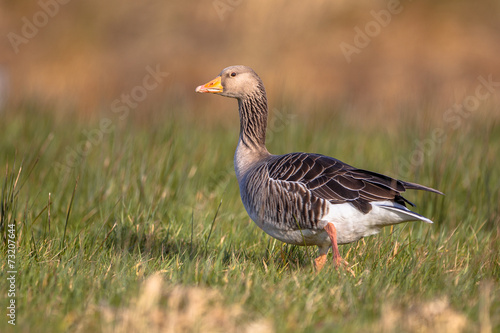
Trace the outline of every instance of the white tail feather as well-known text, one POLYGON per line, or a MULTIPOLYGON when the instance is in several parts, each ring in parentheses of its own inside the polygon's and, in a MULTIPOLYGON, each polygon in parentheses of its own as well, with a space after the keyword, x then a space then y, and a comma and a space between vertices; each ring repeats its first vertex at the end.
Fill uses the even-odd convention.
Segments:
POLYGON ((377 205, 378 207, 386 209, 394 212, 402 217, 406 219, 407 217, 408 221, 415 221, 419 220, 428 223, 432 224, 434 222, 433 221, 419 214, 409 210, 405 207, 401 206, 401 207, 385 205, 377 205))

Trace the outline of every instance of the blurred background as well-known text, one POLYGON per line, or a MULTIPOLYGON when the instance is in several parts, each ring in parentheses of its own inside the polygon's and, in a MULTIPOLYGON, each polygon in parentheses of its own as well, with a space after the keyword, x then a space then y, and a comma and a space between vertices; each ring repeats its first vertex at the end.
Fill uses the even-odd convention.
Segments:
MULTIPOLYGON (((150 68, 166 73, 159 85, 141 97, 136 109, 163 110, 178 103, 193 109, 205 105, 233 109, 234 105, 195 95, 194 88, 216 76, 222 68, 235 64, 245 64, 254 68, 266 85, 271 106, 287 100, 299 103, 302 110, 308 110, 311 106, 340 104, 352 106, 359 112, 372 114, 377 118, 394 109, 410 105, 420 107, 431 104, 434 112, 441 116, 446 109, 474 94, 479 83, 478 76, 500 81, 500 2, 496 0, 468 1, 315 1, 301 2, 253 0, 159 1, 134 2, 130 1, 4 0, 0 3, 0 29, 2 36, 0 47, 0 102, 5 106, 34 101, 64 112, 94 113, 109 110, 113 102, 142 83, 150 68)), ((499 86, 493 95, 486 102, 498 104, 499 86)))

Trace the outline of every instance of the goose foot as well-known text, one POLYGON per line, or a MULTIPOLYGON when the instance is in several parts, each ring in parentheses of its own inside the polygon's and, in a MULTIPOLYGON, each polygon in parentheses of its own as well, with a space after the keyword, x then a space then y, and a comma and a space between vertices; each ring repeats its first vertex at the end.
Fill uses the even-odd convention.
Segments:
POLYGON ((317 272, 321 271, 325 264, 327 260, 327 255, 325 252, 324 254, 320 254, 315 260, 315 267, 317 272))
MULTIPOLYGON (((347 271, 352 275, 355 276, 355 272, 351 269, 349 264, 346 260, 342 258, 339 252, 337 241, 337 232, 335 227, 333 223, 327 223, 327 224, 324 228, 325 230, 328 234, 332 243, 333 261, 336 269, 338 269, 341 265, 342 264, 347 271)), ((320 259, 322 255, 316 259, 316 260, 320 259)), ((326 261, 326 254, 324 260, 326 261)))

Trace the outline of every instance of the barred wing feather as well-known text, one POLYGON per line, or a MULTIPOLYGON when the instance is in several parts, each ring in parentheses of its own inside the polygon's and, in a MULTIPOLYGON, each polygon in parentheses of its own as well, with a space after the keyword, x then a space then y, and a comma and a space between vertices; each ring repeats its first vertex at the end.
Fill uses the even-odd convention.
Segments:
POLYGON ((333 204, 339 204, 349 202, 362 212, 366 214, 372 209, 371 202, 382 201, 393 201, 403 205, 407 204, 414 205, 399 194, 407 189, 425 190, 437 193, 442 193, 431 188, 416 184, 397 180, 387 176, 369 171, 355 168, 336 159, 319 154, 297 153, 283 155, 277 156, 267 164, 270 179, 279 181, 300 183, 306 187, 313 195, 326 200, 333 204))

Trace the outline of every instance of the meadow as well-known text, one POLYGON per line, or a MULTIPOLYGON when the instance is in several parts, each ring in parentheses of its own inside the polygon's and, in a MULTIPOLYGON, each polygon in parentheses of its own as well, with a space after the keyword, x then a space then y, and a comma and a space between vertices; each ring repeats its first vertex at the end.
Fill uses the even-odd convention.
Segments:
MULTIPOLYGON (((122 120, 106 111, 89 117, 69 112, 53 112, 49 106, 26 103, 4 111, 0 125, 1 219, 2 277, 15 270, 14 297, 7 296, 12 281, 1 278, 2 304, 0 332, 348 332, 373 331, 396 332, 500 332, 500 167, 500 125, 487 116, 496 112, 494 107, 462 119, 459 126, 444 122, 431 105, 424 110, 403 108, 387 121, 374 122, 346 106, 314 107, 306 114, 286 104, 275 107, 270 117, 268 149, 277 154, 295 151, 315 152, 333 156, 357 167, 424 184, 441 190, 445 196, 413 191, 404 196, 417 205, 416 211, 432 219, 435 224, 411 223, 386 228, 379 234, 339 248, 353 272, 330 265, 316 274, 313 264, 317 249, 285 245, 268 237, 250 221, 240 200, 232 163, 239 129, 236 111, 212 118, 209 108, 201 110, 182 104, 142 114, 133 114, 122 120), (9 303, 15 298, 15 326, 8 323, 9 303), (9 239, 15 240, 15 257, 7 257, 9 246, 9 239)), ((226 106, 235 101, 220 101, 226 106)))

